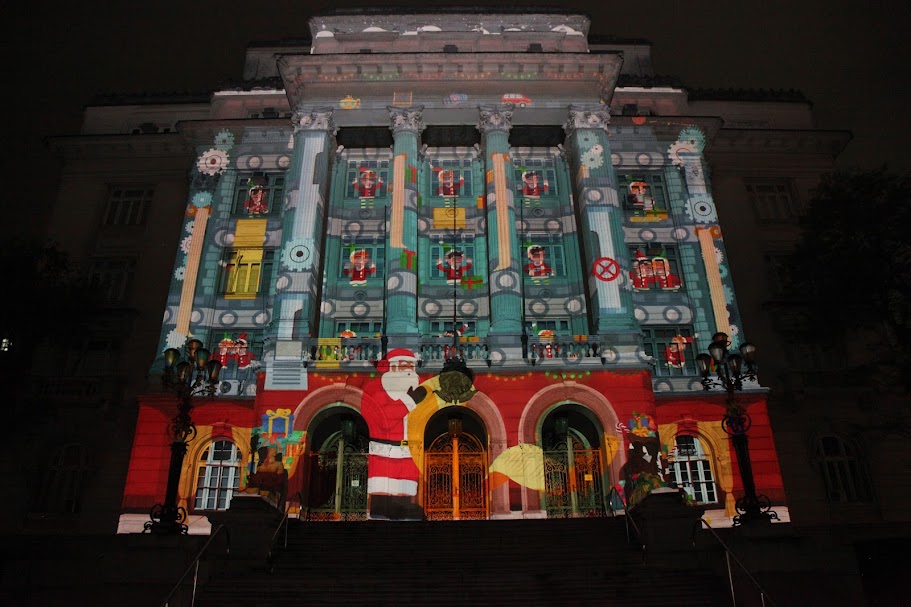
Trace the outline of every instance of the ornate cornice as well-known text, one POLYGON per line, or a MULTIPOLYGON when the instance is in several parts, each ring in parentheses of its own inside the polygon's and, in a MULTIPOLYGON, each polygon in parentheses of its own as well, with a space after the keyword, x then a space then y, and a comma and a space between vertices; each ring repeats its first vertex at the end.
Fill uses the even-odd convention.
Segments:
POLYGON ((592 106, 570 105, 568 118, 563 127, 568 136, 578 129, 599 129, 607 132, 610 122, 610 115, 609 108, 602 104, 592 106))
POLYGON ((501 104, 499 105, 483 105, 479 106, 479 121, 477 128, 483 135, 491 132, 500 131, 508 133, 512 127, 512 120, 514 108, 514 104, 501 104))
POLYGON ((419 105, 409 107, 387 106, 391 123, 390 128, 394 135, 403 132, 411 132, 419 135, 425 128, 423 121, 423 114, 424 106, 419 105))
POLYGON ((293 128, 295 134, 301 131, 327 131, 334 136, 338 129, 336 128, 332 119, 333 109, 329 107, 317 107, 302 105, 298 105, 292 115, 291 121, 293 128))

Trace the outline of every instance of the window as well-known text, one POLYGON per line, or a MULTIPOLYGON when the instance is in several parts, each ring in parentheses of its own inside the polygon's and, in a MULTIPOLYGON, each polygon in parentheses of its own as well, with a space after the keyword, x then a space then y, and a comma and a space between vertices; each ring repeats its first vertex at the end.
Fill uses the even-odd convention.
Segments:
POLYGON ((516 158, 513 163, 514 167, 514 180, 518 198, 526 201, 538 199, 542 197, 552 197, 558 195, 555 164, 553 158, 535 159, 524 159, 516 158))
POLYGON ((346 331, 350 331, 359 337, 376 337, 381 335, 383 326, 382 322, 358 320, 336 320, 336 332, 339 336, 346 331))
POLYGON ((431 191, 433 195, 447 198, 456 196, 470 198, 473 192, 471 161, 465 160, 445 160, 433 159, 432 164, 431 191))
POLYGON ((369 282, 380 286, 383 282, 374 280, 384 276, 385 262, 385 244, 370 242, 343 242, 338 277, 343 279, 347 278, 351 286, 366 286, 369 282))
POLYGON ((798 210, 793 197, 791 188, 787 181, 758 181, 745 183, 745 187, 754 209, 757 218, 762 221, 779 221, 792 219, 797 216, 798 210))
MULTIPOLYGON (((431 321, 429 326, 432 335, 444 336, 448 333, 452 333, 454 324, 453 321, 431 321)), ((456 330, 460 332, 460 335, 476 335, 476 321, 464 321, 458 320, 455 324, 456 330)))
POLYGON ((659 172, 618 174, 618 190, 623 203, 623 207, 631 218, 667 219, 668 201, 668 196, 663 174, 659 172))
POLYGON ((691 327, 674 326, 662 327, 647 327, 642 327, 643 335, 643 346, 646 354, 654 358, 656 363, 655 372, 657 376, 673 376, 696 375, 695 359, 698 349, 695 344, 691 327))
POLYGON ((869 481, 862 463, 859 459, 857 449, 850 443, 835 435, 823 435, 816 440, 816 463, 824 479, 827 501, 834 503, 851 503, 868 501, 871 496, 869 481))
POLYGON ((452 236, 441 235, 433 236, 429 238, 436 243, 430 246, 430 278, 434 280, 459 281, 472 276, 475 270, 475 249, 473 236, 461 235, 454 244, 452 236))
POLYGON ((386 195, 390 177, 389 160, 363 160, 361 161, 349 161, 347 166, 346 177, 347 188, 345 197, 349 199, 371 199, 377 197, 382 197, 386 195))
POLYGON ((67 444, 56 450, 49 461, 37 499, 35 510, 42 513, 75 514, 80 513, 84 478, 88 468, 85 448, 79 444, 67 444))
POLYGON ((531 233, 524 235, 524 242, 522 252, 527 257, 522 268, 527 280, 537 281, 546 278, 566 276, 566 265, 561 235, 537 234, 531 233))
POLYGON ((274 250, 268 249, 252 248, 248 249, 232 249, 226 253, 222 278, 221 292, 229 299, 251 299, 257 297, 261 293, 265 294, 269 293, 274 269, 274 250))
POLYGON ((133 226, 145 224, 148 207, 155 191, 148 187, 116 187, 111 189, 104 215, 104 224, 108 226, 133 226))
POLYGON ((679 435, 676 439, 676 446, 669 458, 670 467, 668 472, 669 476, 668 481, 675 484, 679 488, 683 488, 690 498, 698 504, 712 504, 718 501, 716 487, 709 460, 699 439, 693 436, 679 435))
POLYGON ((110 304, 124 303, 128 298, 132 286, 136 260, 129 258, 108 258, 106 259, 96 259, 92 264, 89 274, 89 282, 91 291, 105 303, 110 304))
POLYGON ((225 440, 217 440, 208 446, 199 461, 194 510, 226 510, 230 505, 231 499, 239 484, 239 478, 241 454, 232 442, 225 440))
POLYGON ((285 179, 283 174, 249 173, 251 174, 239 174, 236 184, 232 215, 237 216, 257 216, 277 214, 281 211, 284 194, 285 179))
POLYGON ((549 320, 542 320, 526 321, 526 330, 529 335, 548 336, 548 332, 552 335, 568 335, 570 332, 570 321, 567 319, 553 319, 549 320), (543 331, 544 335, 541 335, 543 331))
POLYGON ((631 268, 629 274, 634 291, 656 290, 669 291, 677 291, 682 287, 682 283, 679 259, 676 247, 659 244, 631 245, 629 249, 631 261, 631 268))

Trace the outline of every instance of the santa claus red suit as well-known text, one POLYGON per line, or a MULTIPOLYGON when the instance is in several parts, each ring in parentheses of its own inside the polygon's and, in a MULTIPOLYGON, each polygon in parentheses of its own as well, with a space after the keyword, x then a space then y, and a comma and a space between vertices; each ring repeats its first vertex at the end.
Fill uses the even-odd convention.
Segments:
POLYGON ((373 198, 377 195, 377 191, 383 186, 383 182, 378 176, 375 170, 363 167, 359 169, 359 177, 353 183, 357 195, 362 198, 373 198))
POLYGON ((241 333, 235 343, 237 350, 236 356, 238 364, 238 369, 242 370, 250 367, 255 358, 253 352, 248 349, 248 343, 246 337, 246 333, 241 333))
POLYGON ((377 367, 382 374, 380 379, 370 383, 365 387, 361 405, 361 413, 367 423, 370 435, 367 490, 370 497, 370 519, 422 519, 422 510, 415 502, 420 474, 406 441, 408 435, 407 414, 417 406, 415 398, 421 401, 418 375, 415 370, 416 356, 409 350, 400 348, 389 351, 387 358, 378 362, 377 367))
POLYGON ((452 284, 460 281, 465 273, 471 269, 472 263, 470 260, 463 263, 464 256, 462 251, 449 251, 446 256, 445 263, 443 259, 437 263, 437 268, 446 275, 446 279, 452 284))
POLYGON ((541 181, 538 171, 527 171, 522 175, 523 183, 517 185, 521 190, 524 196, 529 197, 539 197, 549 191, 549 185, 546 179, 541 181))

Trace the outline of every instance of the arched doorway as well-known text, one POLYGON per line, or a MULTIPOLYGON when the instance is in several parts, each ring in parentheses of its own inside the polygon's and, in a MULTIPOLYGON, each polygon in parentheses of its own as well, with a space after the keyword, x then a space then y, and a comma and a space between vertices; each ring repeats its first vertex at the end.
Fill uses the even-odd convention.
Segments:
POLYGON ((424 510, 427 520, 455 520, 486 519, 488 514, 487 453, 487 435, 482 423, 470 410, 454 408, 450 411, 441 411, 428 422, 425 432, 425 444, 429 445, 424 456, 424 510))
POLYGON ((606 516, 603 467, 600 440, 601 432, 586 409, 579 404, 566 404, 555 409, 547 415, 542 426, 542 448, 544 452, 544 472, 545 478, 544 507, 549 517, 606 516))
POLYGON ((307 520, 367 520, 367 472, 369 435, 366 423, 357 412, 347 407, 331 407, 317 415, 312 424, 308 442, 312 447, 307 459, 308 477, 304 499, 308 505, 307 520))

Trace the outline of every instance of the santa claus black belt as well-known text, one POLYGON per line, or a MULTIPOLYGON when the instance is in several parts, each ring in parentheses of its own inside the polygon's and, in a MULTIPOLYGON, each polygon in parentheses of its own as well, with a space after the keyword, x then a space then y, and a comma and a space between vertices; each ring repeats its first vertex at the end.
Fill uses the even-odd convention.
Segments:
POLYGON ((370 438, 371 442, 382 444, 397 446, 408 446, 408 441, 406 440, 397 441, 399 440, 393 440, 370 438))

